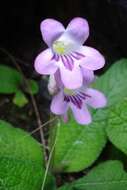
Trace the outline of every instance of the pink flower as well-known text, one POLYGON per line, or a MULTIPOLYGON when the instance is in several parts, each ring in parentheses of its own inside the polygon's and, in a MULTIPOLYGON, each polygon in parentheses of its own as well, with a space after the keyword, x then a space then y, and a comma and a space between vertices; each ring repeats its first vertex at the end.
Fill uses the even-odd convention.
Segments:
POLYGON ((87 105, 92 107, 96 109, 97 108, 101 108, 105 106, 106 106, 106 97, 100 92, 94 89, 90 88, 81 88, 77 90, 71 90, 64 88, 62 88, 57 95, 54 96, 52 101, 51 104, 51 110, 54 114, 58 115, 62 115, 67 121, 67 113, 69 108, 71 109, 76 120, 79 124, 88 124, 92 121, 91 116, 88 110, 87 105))
POLYGON ((38 55, 35 61, 35 68, 37 72, 41 74, 48 75, 55 74, 57 70, 58 71, 60 72, 60 76, 63 83, 66 88, 71 89, 75 89, 81 87, 83 83, 83 78, 89 78, 89 81, 92 81, 94 77, 93 71, 99 69, 103 67, 105 63, 104 57, 96 50, 93 48, 87 46, 83 46, 84 41, 85 42, 89 35, 89 27, 87 22, 85 19, 78 17, 80 18, 74 18, 68 25, 66 29, 64 27, 61 23, 53 19, 47 19, 43 21, 42 22, 40 28, 41 26, 41 31, 44 42, 45 41, 49 48, 42 52, 38 55))

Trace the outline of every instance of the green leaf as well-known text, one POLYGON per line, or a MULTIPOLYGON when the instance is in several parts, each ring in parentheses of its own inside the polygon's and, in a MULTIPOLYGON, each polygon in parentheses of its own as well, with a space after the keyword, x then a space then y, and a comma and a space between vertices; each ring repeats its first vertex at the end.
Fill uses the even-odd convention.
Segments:
POLYGON ((94 85, 94 89, 95 88, 104 92, 108 99, 108 106, 109 106, 113 105, 119 101, 123 98, 127 96, 127 81, 126 83, 127 75, 127 59, 121 59, 121 60, 114 63, 109 69, 106 73, 97 79, 94 85))
POLYGON ((102 89, 107 95, 109 103, 109 105, 111 105, 108 110, 108 117, 106 129, 107 135, 111 142, 124 153, 127 154, 127 143, 126 145, 127 139, 127 124, 126 126, 127 120, 127 81, 126 83, 127 75, 127 59, 122 59, 114 64, 111 69, 108 70, 106 74, 99 79, 98 80, 96 84, 96 87, 102 89), (107 80, 107 84, 106 82, 107 80))
POLYGON ((64 186, 58 189, 61 190, 126 190, 127 188, 127 173, 123 170, 123 166, 121 162, 119 161, 108 161, 106 162, 101 164, 96 167, 89 172, 87 176, 85 176, 82 178, 69 185, 64 186))
MULTIPOLYGON (((107 89, 108 95, 108 99, 111 104, 110 108, 108 110, 108 117, 106 129, 107 135, 110 141, 118 148, 123 152, 126 154, 127 154, 127 124, 126 126, 127 120, 127 81, 126 83, 127 75, 127 59, 122 59, 124 60, 119 61, 115 64, 113 66, 107 73, 108 73, 107 78, 105 74, 105 80, 107 80, 108 82, 110 77, 111 79, 109 83, 108 88, 105 88, 105 94, 107 89)), ((100 82, 98 80, 98 83, 100 87, 100 82)), ((104 85, 101 86, 103 86, 102 88, 104 89, 104 85)), ((103 81, 102 79, 103 84, 105 84, 103 81)))
POLYGON ((31 89, 26 88, 26 92, 30 94, 31 93, 34 95, 38 93, 39 89, 38 83, 34 80, 32 79, 28 79, 29 88, 31 89), (30 93, 30 91, 31 91, 31 92, 30 93))
POLYGON ((44 190, 56 190, 56 184, 55 177, 53 175, 49 174, 48 174, 45 185, 44 190))
POLYGON ((53 127, 52 136, 51 138, 54 138, 55 134, 56 134, 57 143, 56 144, 52 162, 53 171, 58 172, 60 171, 65 172, 74 172, 79 171, 91 165, 98 157, 104 146, 106 142, 106 138, 105 133, 103 129, 103 123, 102 121, 98 122, 94 121, 94 125, 92 124, 88 126, 79 125, 75 122, 73 118, 71 117, 69 122, 65 123, 60 120, 57 122, 56 127, 57 128, 53 127))
POLYGON ((108 124, 106 130, 109 140, 118 148, 123 152, 126 154, 127 154, 127 100, 126 98, 122 100, 124 101, 119 102, 114 106, 109 109, 109 111, 108 116, 109 114, 108 120, 108 124))
POLYGON ((2 65, 0 65, 0 93, 6 93, 8 94, 15 93, 19 87, 22 81, 22 77, 20 73, 14 69, 8 66, 2 65))
POLYGON ((18 90, 15 95, 13 99, 13 103, 19 107, 21 107, 25 106, 28 102, 28 100, 22 91, 18 90))
POLYGON ((127 59, 122 59, 114 64, 106 73, 96 80, 94 87, 95 88, 101 91, 106 95, 108 99, 108 104, 106 109, 100 109, 93 111, 93 121, 90 125, 86 126, 79 125, 71 118, 69 122, 65 124, 64 122, 59 121, 53 129, 55 131, 51 132, 50 139, 51 144, 53 143, 53 139, 56 134, 57 141, 56 148, 55 146, 54 156, 52 161, 53 169, 56 172, 60 171, 65 172, 73 172, 79 171, 88 167, 97 159, 106 143, 106 137, 104 129, 107 125, 109 115, 108 112, 111 106, 115 105, 117 103, 127 96, 127 85, 126 81, 127 75, 127 59), (59 126, 59 130, 57 129, 59 126))
POLYGON ((67 184, 59 188, 57 189, 59 190, 76 190, 78 189, 73 189, 71 184, 67 184))
POLYGON ((38 142, 32 138, 29 134, 20 129, 16 128, 13 128, 12 125, 2 120, 0 120, 0 189, 17 190, 40 190, 44 172, 43 165, 44 165, 43 160, 42 150, 38 142))

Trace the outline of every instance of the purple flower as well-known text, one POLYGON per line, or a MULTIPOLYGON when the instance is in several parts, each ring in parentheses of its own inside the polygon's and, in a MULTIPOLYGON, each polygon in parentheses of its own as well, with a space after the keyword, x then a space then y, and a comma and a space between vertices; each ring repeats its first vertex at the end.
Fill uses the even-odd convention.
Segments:
POLYGON ((101 108, 105 106, 106 106, 106 97, 100 92, 94 89, 90 88, 80 88, 77 90, 72 90, 64 88, 60 90, 58 94, 54 96, 52 101, 51 104, 51 111, 57 115, 61 115, 64 116, 65 120, 67 120, 67 112, 69 108, 71 109, 76 120, 79 124, 88 124, 92 121, 91 116, 88 110, 87 105, 92 107, 96 109, 97 108, 101 108))
POLYGON ((84 41, 85 42, 89 35, 89 27, 87 22, 85 19, 77 17, 72 20, 68 25, 66 29, 64 27, 61 23, 55 20, 51 19, 47 19, 43 21, 42 22, 40 27, 43 39, 47 44, 50 47, 38 55, 35 61, 35 68, 38 73, 48 75, 55 74, 57 70, 58 71, 60 72, 60 76, 63 83, 65 87, 69 89, 73 89, 81 87, 83 82, 83 78, 87 80, 89 77, 89 81, 92 81, 94 77, 93 71, 99 69, 103 67, 105 63, 105 61, 103 57, 98 51, 93 48, 87 46, 83 46, 84 41))

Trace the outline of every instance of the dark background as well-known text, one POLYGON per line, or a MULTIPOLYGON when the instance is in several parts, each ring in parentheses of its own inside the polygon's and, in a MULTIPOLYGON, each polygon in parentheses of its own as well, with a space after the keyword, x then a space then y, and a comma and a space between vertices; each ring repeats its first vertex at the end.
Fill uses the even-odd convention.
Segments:
POLYGON ((46 47, 42 40, 40 31, 39 27, 42 20, 49 17, 57 19, 62 22, 66 25, 72 18, 77 16, 81 16, 87 19, 89 23, 90 27, 90 36, 86 43, 88 45, 96 48, 101 51, 104 55, 107 61, 107 65, 110 65, 113 61, 122 57, 127 57, 127 0, 46 0, 36 1, 38 0, 14 1, 8 1, 6 0, 1 3, 0 10, 0 46, 7 49, 9 51, 15 56, 27 62, 29 64, 26 66, 21 64, 22 67, 28 67, 33 68, 33 61, 38 52, 42 50, 46 47))

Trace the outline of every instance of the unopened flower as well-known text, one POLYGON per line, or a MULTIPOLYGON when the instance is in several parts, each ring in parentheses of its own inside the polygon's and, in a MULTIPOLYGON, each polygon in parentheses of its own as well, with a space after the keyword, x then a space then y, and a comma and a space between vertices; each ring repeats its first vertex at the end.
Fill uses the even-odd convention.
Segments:
POLYGON ((90 106, 96 109, 97 108, 101 108, 105 106, 106 106, 106 97, 101 92, 91 88, 81 88, 77 90, 72 90, 64 88, 62 89, 61 89, 59 93, 53 97, 53 99, 51 103, 51 110, 54 114, 58 115, 62 115, 67 121, 67 112, 69 108, 71 109, 76 120, 79 124, 88 124, 92 121, 91 116, 91 115, 88 110, 87 106, 90 106))
POLYGON ((105 63, 105 61, 103 57, 98 51, 93 48, 87 46, 83 46, 84 41, 85 42, 89 35, 89 27, 87 22, 84 18, 77 17, 72 20, 68 25, 66 29, 64 27, 61 23, 53 19, 47 19, 43 21, 42 22, 40 28, 41 26, 41 31, 43 39, 47 44, 49 48, 42 52, 38 55, 35 61, 35 68, 37 72, 41 74, 48 75, 55 74, 59 69, 61 79, 63 83, 66 88, 73 89, 81 87, 83 82, 83 77, 85 80, 85 78, 89 79, 89 81, 93 80, 94 76, 93 71, 99 69, 103 67, 105 63))
POLYGON ((48 90, 50 95, 53 95, 57 93, 58 89, 57 81, 55 80, 55 76, 54 75, 50 75, 48 83, 48 90))

